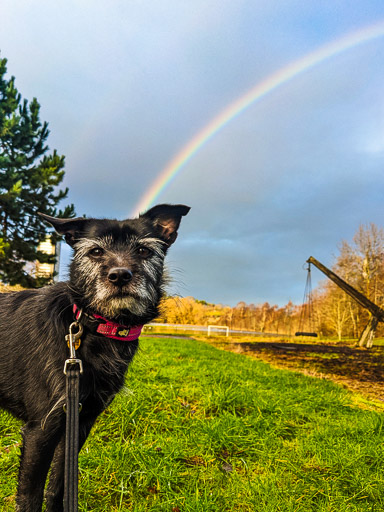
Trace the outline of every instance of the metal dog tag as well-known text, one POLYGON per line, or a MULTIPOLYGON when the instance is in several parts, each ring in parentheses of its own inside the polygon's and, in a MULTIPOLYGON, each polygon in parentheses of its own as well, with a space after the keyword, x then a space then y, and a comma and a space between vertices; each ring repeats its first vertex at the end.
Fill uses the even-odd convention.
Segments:
MULTIPOLYGON (((75 350, 76 350, 80 347, 81 343, 81 339, 79 338, 75 338, 72 343, 73 345, 75 350)), ((71 348, 71 335, 66 335, 65 338, 66 339, 68 348, 71 348)))

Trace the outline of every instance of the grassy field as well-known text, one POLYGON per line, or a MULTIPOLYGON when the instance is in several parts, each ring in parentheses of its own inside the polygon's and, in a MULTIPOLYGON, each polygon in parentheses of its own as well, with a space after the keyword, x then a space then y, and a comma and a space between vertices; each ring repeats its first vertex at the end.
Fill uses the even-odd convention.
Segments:
MULTIPOLYGON (((100 418, 80 456, 80 511, 162 511, 166 512, 255 511, 316 511, 341 512, 384 511, 384 455, 383 432, 384 416, 381 410, 329 381, 312 378, 291 371, 273 369, 269 365, 242 355, 219 350, 203 342, 191 340, 143 338, 140 353, 129 370, 126 389, 100 418)), ((18 459, 19 425, 3 412, 0 417, 0 502, 4 511, 13 511, 18 459)))

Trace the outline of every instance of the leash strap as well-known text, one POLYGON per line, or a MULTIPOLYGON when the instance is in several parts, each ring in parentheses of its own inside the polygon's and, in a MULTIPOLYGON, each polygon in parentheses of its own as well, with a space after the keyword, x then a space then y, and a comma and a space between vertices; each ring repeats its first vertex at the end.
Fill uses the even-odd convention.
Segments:
POLYGON ((79 391, 80 365, 77 363, 68 363, 66 366, 66 427, 65 450, 64 505, 65 512, 78 512, 78 462, 79 440, 79 391))
POLYGON ((66 424, 65 447, 65 463, 64 486, 64 508, 65 512, 78 512, 78 463, 79 441, 79 393, 80 375, 83 371, 81 359, 76 359, 75 346, 83 330, 82 325, 77 321, 70 324, 69 333, 66 337, 70 350, 70 358, 65 361, 64 372, 66 376, 66 424), (78 329, 77 333, 73 333, 74 328, 78 329))

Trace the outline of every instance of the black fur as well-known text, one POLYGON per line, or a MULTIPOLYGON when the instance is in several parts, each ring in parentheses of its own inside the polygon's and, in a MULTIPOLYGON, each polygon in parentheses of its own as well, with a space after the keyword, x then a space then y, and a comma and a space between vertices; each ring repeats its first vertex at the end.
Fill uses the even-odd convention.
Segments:
MULTIPOLYGON (((43 215, 74 249, 69 280, 37 290, 30 290, 0 295, 0 405, 24 422, 17 497, 17 510, 21 512, 37 512, 41 510, 45 483, 49 467, 52 467, 46 493, 46 512, 63 511, 63 491, 65 414, 63 410, 65 390, 64 362, 69 356, 65 337, 74 318, 72 310, 74 304, 89 314, 96 313, 127 326, 142 325, 158 315, 158 307, 163 291, 163 260, 169 246, 176 238, 181 217, 188 213, 189 208, 182 205, 158 205, 138 218, 124 221, 92 219, 56 219, 43 215)), ((80 416, 80 448, 84 443, 97 416, 103 411, 123 385, 126 370, 138 347, 138 340, 128 342, 110 339, 94 332, 92 320, 87 316, 84 322, 84 333, 76 356, 82 360, 84 371, 80 383, 80 401, 82 405, 80 416)))

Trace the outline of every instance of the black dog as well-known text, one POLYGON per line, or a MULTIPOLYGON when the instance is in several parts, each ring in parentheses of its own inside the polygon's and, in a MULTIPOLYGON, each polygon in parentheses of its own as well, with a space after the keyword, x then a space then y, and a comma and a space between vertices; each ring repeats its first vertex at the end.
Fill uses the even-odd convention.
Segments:
POLYGON ((189 207, 182 205, 158 205, 136 219, 122 221, 80 218, 72 219, 58 219, 42 215, 75 251, 70 268, 70 279, 38 290, 30 290, 0 295, 0 405, 25 422, 16 501, 17 510, 21 512, 37 512, 41 510, 45 483, 50 465, 51 471, 46 493, 46 511, 63 511, 63 487, 65 436, 65 379, 63 365, 69 354, 65 339, 70 325, 81 311, 84 330, 76 356, 82 360, 84 370, 80 382, 80 401, 82 405, 80 416, 80 447, 83 445, 97 417, 107 406, 122 387, 126 370, 137 349, 140 327, 157 316, 159 303, 163 292, 163 261, 169 246, 175 241, 181 217, 188 213, 189 207))

